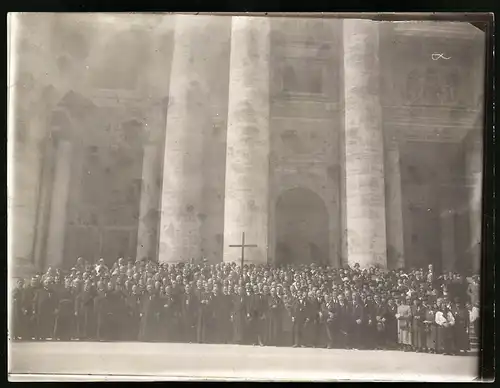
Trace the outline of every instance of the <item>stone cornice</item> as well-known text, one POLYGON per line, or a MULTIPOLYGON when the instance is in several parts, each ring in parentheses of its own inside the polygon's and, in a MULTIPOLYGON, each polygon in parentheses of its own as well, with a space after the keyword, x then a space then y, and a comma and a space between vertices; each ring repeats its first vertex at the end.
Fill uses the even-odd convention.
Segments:
POLYGON ((424 38, 440 38, 469 40, 482 39, 485 37, 484 33, 469 23, 467 22, 456 22, 434 21, 400 21, 396 22, 391 22, 395 35, 424 38))
POLYGON ((405 142, 408 141, 442 143, 461 143, 469 131, 467 128, 455 128, 451 127, 447 128, 422 126, 418 127, 412 126, 406 126, 402 128, 394 128, 387 124, 386 123, 386 128, 394 133, 399 141, 405 142))
POLYGON ((482 127, 482 113, 476 110, 453 108, 417 107, 383 107, 383 118, 384 128, 388 129, 402 139, 426 141, 452 142, 463 141, 464 137, 470 132, 482 127))

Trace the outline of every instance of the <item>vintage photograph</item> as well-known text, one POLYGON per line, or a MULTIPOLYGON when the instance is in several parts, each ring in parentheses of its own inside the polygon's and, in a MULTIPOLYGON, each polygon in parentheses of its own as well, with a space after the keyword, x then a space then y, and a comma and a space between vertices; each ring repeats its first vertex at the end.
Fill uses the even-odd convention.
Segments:
POLYGON ((8 23, 8 148, 9 372, 11 380, 211 379, 299 380, 308 381, 369 380, 473 381, 479 374, 480 292, 485 62, 486 34, 475 23, 443 21, 379 21, 362 16, 241 15, 52 13, 10 13, 8 23))

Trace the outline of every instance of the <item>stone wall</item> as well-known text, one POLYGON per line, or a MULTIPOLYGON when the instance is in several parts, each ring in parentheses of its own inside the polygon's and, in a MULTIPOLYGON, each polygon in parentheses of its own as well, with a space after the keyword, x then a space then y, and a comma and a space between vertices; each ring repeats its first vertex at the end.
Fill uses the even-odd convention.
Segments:
POLYGON ((385 36, 383 50, 382 100, 387 149, 390 141, 396 143, 400 151, 400 165, 404 227, 404 253, 406 265, 420 266, 432 263, 437 267, 447 269, 457 268, 470 269, 470 261, 467 257, 468 226, 467 206, 468 197, 465 178, 463 142, 469 133, 482 128, 483 98, 484 34, 468 23, 440 23, 422 22, 417 23, 386 23, 383 27, 385 36), (433 60, 433 53, 442 54, 446 59, 433 60))
POLYGON ((272 262, 287 245, 299 244, 301 240, 305 246, 301 248, 309 257, 308 237, 297 230, 286 238, 277 229, 283 217, 299 224, 305 222, 302 213, 310 203, 310 212, 314 212, 312 201, 317 196, 328 216, 324 224, 319 217, 307 220, 307 229, 315 232, 317 236, 323 235, 321 230, 327 229, 326 243, 320 255, 334 265, 338 264, 340 247, 339 148, 339 136, 342 124, 341 73, 342 62, 341 21, 337 20, 279 18, 272 19, 271 58, 271 119, 270 198, 269 257, 272 262), (283 210, 286 214, 276 214, 279 200, 286 201, 287 195, 293 189, 302 189, 302 202, 283 210))
MULTIPOLYGON (((173 49, 173 16, 164 15, 47 15, 24 14, 12 18, 11 48, 17 50, 10 81, 12 122, 9 143, 15 172, 10 177, 9 197, 13 220, 11 254, 16 263, 39 268, 49 265, 71 265, 79 254, 92 260, 102 256, 111 261, 120 256, 159 258, 161 190, 167 156, 164 150, 173 49), (60 144, 70 142, 69 169, 61 168, 60 144), (68 192, 54 190, 54 183, 67 180, 68 192), (64 236, 56 236, 60 224, 65 226, 64 236), (46 257, 48 249, 62 253, 46 257), (50 221, 57 215, 59 224, 50 221)), ((386 166, 391 165, 390 193, 400 180, 401 215, 388 210, 388 219, 402 224, 404 239, 389 253, 388 265, 442 263, 447 267, 467 262, 467 243, 470 239, 469 192, 465 189, 466 173, 464 140, 469 132, 482 126, 482 91, 484 35, 468 24, 382 23, 380 31, 380 95, 386 151, 386 166), (432 60, 432 53, 441 53, 450 60, 432 60)), ((303 246, 294 248, 311 261, 327 259, 332 265, 341 265, 346 255, 342 244, 345 192, 343 171, 344 129, 342 20, 273 18, 271 24, 270 101, 270 174, 268 260, 275 261, 289 242, 303 240, 303 246), (322 208, 326 217, 311 217, 322 208), (314 248, 307 244, 314 234, 314 248)), ((214 263, 222 260, 224 225, 224 200, 231 18, 220 17, 206 42, 204 62, 210 94, 209 121, 202 135, 202 209, 199 213, 202 256, 214 263)), ((388 240, 395 234, 388 229, 388 240)))
MULTIPOLYGON (((82 255, 91 260, 103 256, 112 261, 118 255, 136 256, 137 224, 141 188, 142 146, 149 141, 156 142, 162 148, 165 126, 165 100, 168 96, 168 89, 171 43, 170 17, 110 15, 49 15, 25 14, 17 15, 16 24, 20 31, 13 43, 18 51, 16 108, 13 112, 16 118, 14 158, 16 171, 13 189, 15 235, 12 255, 18 263, 23 258, 39 268, 49 265, 71 265, 78 255, 82 255), (57 146, 60 136, 69 140, 72 148, 67 205, 58 204, 54 193, 57 146), (52 212, 58 206, 63 207, 64 236, 54 243, 62 251, 63 263, 53 256, 47 257, 47 243, 54 240, 49 227, 52 212)), ((161 168, 154 174, 160 179, 161 168)))

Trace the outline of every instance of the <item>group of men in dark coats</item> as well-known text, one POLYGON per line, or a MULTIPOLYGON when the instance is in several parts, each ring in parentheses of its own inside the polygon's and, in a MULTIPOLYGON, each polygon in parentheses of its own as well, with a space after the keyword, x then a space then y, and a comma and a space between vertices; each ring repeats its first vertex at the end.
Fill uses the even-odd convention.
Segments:
POLYGON ((12 294, 13 299, 11 332, 14 339, 37 340, 163 341, 168 342, 227 343, 279 346, 302 346, 335 348, 372 349, 400 348, 406 350, 458 353, 469 349, 470 323, 478 331, 477 295, 479 278, 475 276, 470 284, 457 274, 434 275, 431 265, 427 270, 385 271, 375 268, 362 270, 357 266, 340 269, 312 266, 274 268, 269 266, 248 265, 241 268, 235 264, 223 263, 214 265, 190 263, 163 265, 145 261, 127 262, 120 258, 109 270, 102 259, 92 266, 80 258, 68 274, 50 267, 45 273, 32 278, 29 284, 19 281, 12 294))

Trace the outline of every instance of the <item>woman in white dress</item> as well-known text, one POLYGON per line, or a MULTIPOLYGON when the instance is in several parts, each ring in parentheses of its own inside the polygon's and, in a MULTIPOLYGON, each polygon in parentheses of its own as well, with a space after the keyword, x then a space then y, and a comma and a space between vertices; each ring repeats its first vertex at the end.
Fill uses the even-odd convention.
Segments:
POLYGON ((435 316, 435 320, 437 325, 438 331, 438 342, 437 352, 447 355, 452 355, 453 339, 453 328, 455 321, 453 314, 448 303, 441 300, 438 305, 438 309, 435 316))
POLYGON ((411 303, 410 297, 406 297, 398 306, 396 316, 398 323, 398 342, 401 347, 405 352, 411 349, 412 342, 411 339, 411 320, 412 316, 410 303, 411 303))

